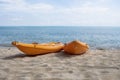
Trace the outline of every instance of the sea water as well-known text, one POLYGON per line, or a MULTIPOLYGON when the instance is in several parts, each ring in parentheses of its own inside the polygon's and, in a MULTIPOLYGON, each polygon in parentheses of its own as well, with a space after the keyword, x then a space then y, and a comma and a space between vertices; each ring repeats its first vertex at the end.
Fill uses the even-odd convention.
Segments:
POLYGON ((4 26, 2 27, 1 25, 0 30, 0 45, 3 46, 3 45, 5 46, 10 45, 12 41, 18 41, 28 43, 36 42, 40 43, 51 42, 61 42, 66 43, 75 40, 79 40, 83 42, 85 42, 91 47, 89 48, 97 49, 95 48, 110 49, 120 49, 120 27, 99 27, 101 26, 91 27, 87 26, 81 27, 71 26, 73 27, 67 26, 47 26, 16 26, 17 27, 12 26, 10 27, 4 26))

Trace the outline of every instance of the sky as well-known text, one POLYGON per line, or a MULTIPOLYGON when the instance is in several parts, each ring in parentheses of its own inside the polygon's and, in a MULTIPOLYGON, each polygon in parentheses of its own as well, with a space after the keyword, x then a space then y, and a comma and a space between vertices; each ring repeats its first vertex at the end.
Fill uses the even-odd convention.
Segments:
POLYGON ((0 0, 0 26, 120 26, 120 0, 0 0))

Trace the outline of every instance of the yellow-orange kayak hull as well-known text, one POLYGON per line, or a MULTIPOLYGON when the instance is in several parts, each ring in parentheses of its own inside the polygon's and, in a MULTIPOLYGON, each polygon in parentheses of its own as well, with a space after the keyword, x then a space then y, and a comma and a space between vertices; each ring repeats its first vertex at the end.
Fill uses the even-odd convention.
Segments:
POLYGON ((43 43, 41 44, 36 43, 26 44, 28 43, 15 42, 16 41, 12 42, 12 45, 16 46, 18 49, 27 55, 36 55, 50 53, 57 52, 61 50, 62 48, 63 50, 64 44, 59 42, 43 43))
POLYGON ((89 46, 85 43, 81 42, 77 40, 70 42, 65 45, 64 50, 66 53, 73 54, 82 54, 86 52, 89 48, 89 46))

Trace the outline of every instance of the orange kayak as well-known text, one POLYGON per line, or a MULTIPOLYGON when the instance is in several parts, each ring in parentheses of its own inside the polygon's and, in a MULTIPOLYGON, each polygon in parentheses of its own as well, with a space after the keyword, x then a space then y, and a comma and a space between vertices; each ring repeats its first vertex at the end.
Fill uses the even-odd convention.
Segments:
POLYGON ((57 52, 61 50, 62 48, 63 50, 64 44, 63 43, 57 42, 43 43, 40 44, 36 43, 32 43, 30 44, 18 42, 14 41, 13 43, 12 41, 12 45, 16 46, 18 49, 27 55, 34 55, 43 54, 57 52))
POLYGON ((82 54, 86 52, 89 48, 89 46, 85 43, 81 42, 77 40, 70 42, 65 45, 64 50, 66 53, 73 54, 82 54))

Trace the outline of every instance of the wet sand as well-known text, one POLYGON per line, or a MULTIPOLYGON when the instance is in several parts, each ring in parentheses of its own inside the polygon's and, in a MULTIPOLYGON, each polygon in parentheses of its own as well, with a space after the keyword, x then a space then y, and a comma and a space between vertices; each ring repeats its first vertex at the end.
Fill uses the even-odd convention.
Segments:
POLYGON ((16 48, 14 47, 0 47, 0 80, 120 80, 120 50, 90 50, 86 53, 82 55, 70 55, 66 54, 62 51, 57 53, 52 53, 44 55, 32 56, 27 56, 25 55, 16 48))

